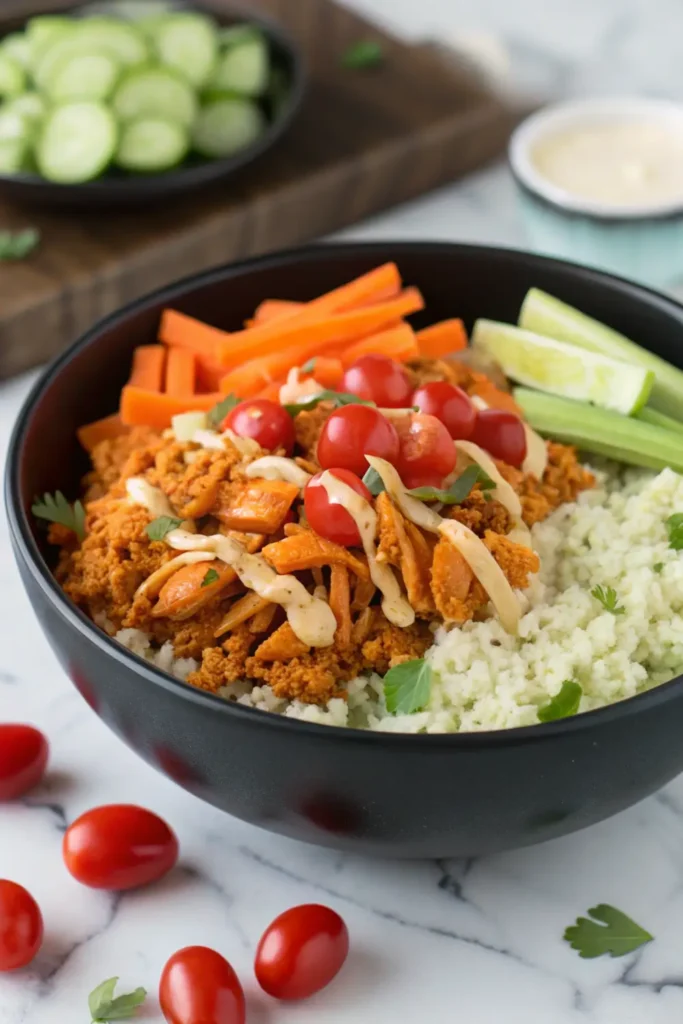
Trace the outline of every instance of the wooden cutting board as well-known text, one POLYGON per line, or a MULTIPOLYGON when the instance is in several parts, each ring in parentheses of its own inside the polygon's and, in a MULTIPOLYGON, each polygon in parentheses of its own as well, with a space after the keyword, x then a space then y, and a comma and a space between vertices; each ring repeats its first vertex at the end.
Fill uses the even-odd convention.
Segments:
MULTIPOLYGON (((309 95, 294 126, 277 147, 231 182, 147 211, 73 212, 19 209, 0 203, 0 228, 36 226, 43 236, 40 247, 25 263, 0 263, 0 378, 7 378, 55 355, 98 319, 151 290, 211 266, 290 246, 328 234, 474 170, 501 153, 518 114, 484 86, 469 69, 445 58, 437 47, 408 45, 390 37, 333 0, 260 0, 258 7, 281 21, 304 48, 310 71, 309 95), (341 69, 339 57, 352 42, 368 38, 380 40, 387 58, 381 68, 362 71, 341 69)), ((38 5, 27 0, 2 0, 2 18, 32 13, 38 5)), ((63 0, 42 0, 41 9, 63 6, 63 0)), ((221 0, 215 0, 206 6, 221 7, 221 0)))

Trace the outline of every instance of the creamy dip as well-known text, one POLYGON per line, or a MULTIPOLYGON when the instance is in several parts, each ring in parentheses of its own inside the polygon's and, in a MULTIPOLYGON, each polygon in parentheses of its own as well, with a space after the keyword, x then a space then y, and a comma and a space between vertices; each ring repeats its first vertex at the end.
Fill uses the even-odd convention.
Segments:
POLYGON ((683 133, 659 123, 635 119, 589 124, 576 124, 547 133, 530 148, 530 159, 535 169, 550 183, 577 197, 616 206, 640 206, 651 203, 665 203, 683 199, 683 133))

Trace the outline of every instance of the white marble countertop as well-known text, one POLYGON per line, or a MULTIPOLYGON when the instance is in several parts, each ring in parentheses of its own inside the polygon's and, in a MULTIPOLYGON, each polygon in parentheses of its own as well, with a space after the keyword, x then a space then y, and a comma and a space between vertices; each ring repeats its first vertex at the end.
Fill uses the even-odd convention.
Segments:
MULTIPOLYGON (((46 943, 32 969, 0 977, 0 1024, 88 1024, 87 993, 106 976, 121 975, 121 986, 145 985, 153 995, 142 1020, 162 1021, 154 996, 162 964, 175 949, 193 943, 212 945, 228 957, 243 978, 249 1001, 249 1024, 393 1024, 421 1019, 434 1024, 678 1024, 683 1018, 683 963, 680 940, 683 919, 683 779, 626 813, 577 835, 536 848, 477 860, 415 863, 369 861, 304 846, 235 821, 198 802, 141 762, 104 727, 71 687, 46 644, 19 583, 3 522, 0 540, 0 721, 31 721, 46 730, 52 745, 51 769, 43 786, 20 802, 0 807, 0 875, 26 884, 41 904, 46 922, 46 943), (66 874, 59 851, 64 825, 88 807, 107 802, 137 802, 156 810, 176 828, 182 848, 181 864, 161 885, 116 899, 81 887, 66 874), (328 903, 345 917, 353 939, 350 960, 335 985, 306 1004, 282 1007, 259 994, 250 969, 254 948, 265 925, 287 906, 312 901, 328 903), (655 942, 625 959, 582 961, 562 940, 563 928, 597 902, 612 902, 657 936, 655 942)), ((551 94, 610 91, 681 95, 680 40, 683 18, 679 0, 457 0, 351 0, 414 36, 499 35, 528 79, 551 94)), ((416 237, 524 244, 510 180, 501 165, 345 233, 350 237, 416 237)), ((26 377, 0 389, 0 436, 5 440, 29 382, 26 377)))

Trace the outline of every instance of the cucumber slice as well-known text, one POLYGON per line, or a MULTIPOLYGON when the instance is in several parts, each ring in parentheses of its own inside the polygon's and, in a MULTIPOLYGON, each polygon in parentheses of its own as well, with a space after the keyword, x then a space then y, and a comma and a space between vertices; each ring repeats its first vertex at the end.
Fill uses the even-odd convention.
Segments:
POLYGON ((674 419, 647 406, 637 413, 637 418, 643 421, 663 428, 683 436, 683 422, 674 419))
POLYGON ((34 78, 39 89, 49 90, 52 79, 58 68, 69 58, 96 53, 106 53, 124 67, 131 67, 145 64, 149 58, 149 47, 143 34, 131 23, 103 17, 94 17, 70 22, 70 30, 57 36, 53 42, 49 42, 34 67, 34 78))
POLYGON ((189 127, 197 116, 198 102, 195 94, 186 81, 175 72, 167 68, 154 67, 131 71, 119 85, 114 95, 113 102, 113 110, 121 120, 126 121, 142 118, 158 118, 174 120, 189 127))
POLYGON ((561 396, 587 402, 628 415, 635 413, 646 404, 654 382, 654 373, 640 366, 619 361, 503 323, 481 319, 475 322, 472 338, 472 346, 498 363, 507 376, 519 383, 561 396))
POLYGON ((262 34, 259 28, 248 23, 242 23, 219 28, 218 33, 219 43, 222 48, 227 48, 253 41, 256 38, 262 38, 262 34))
POLYGON ((575 401, 523 388, 515 388, 513 398, 520 406, 529 425, 539 432, 556 440, 575 445, 585 451, 608 456, 633 465, 659 469, 669 467, 679 472, 683 472, 683 447, 680 435, 635 418, 575 401))
POLYGON ((26 72, 20 63, 13 57, 0 51, 0 97, 9 98, 19 95, 26 89, 26 72))
POLYGON ((45 87, 51 101, 58 103, 66 103, 77 100, 106 100, 112 94, 120 76, 120 64, 106 52, 94 53, 62 58, 61 62, 55 66, 45 87))
POLYGON ((649 403, 656 409, 676 419, 683 420, 683 371, 643 348, 626 337, 559 300, 537 289, 531 289, 527 294, 519 314, 519 326, 571 344, 621 360, 641 365, 653 371, 656 377, 649 403))
POLYGON ((160 59, 163 64, 176 70, 197 89, 207 84, 214 70, 218 54, 218 36, 215 22, 208 16, 195 12, 179 12, 168 16, 157 23, 156 30, 155 44, 160 59))
POLYGON ((92 180, 104 172, 114 156, 118 141, 118 129, 116 121, 110 110, 101 103, 89 102, 78 102, 57 107, 47 116, 37 148, 37 159, 40 172, 47 180, 62 184, 76 184, 92 180))
POLYGON ((206 104, 201 110, 192 128, 192 139, 195 149, 201 154, 212 159, 227 157, 251 145, 263 132, 265 125, 265 119, 259 107, 247 100, 223 98, 206 104))
POLYGON ((28 43, 30 54, 31 66, 35 69, 38 61, 49 45, 65 34, 71 31, 74 23, 72 19, 64 16, 54 15, 43 15, 34 17, 27 23, 25 34, 28 43))
POLYGON ((25 169, 28 148, 25 140, 21 139, 0 139, 0 174, 4 175, 15 174, 20 172, 25 169))
POLYGON ((158 118, 145 118, 129 122, 123 128, 115 160, 119 167, 129 171, 145 173, 159 173, 175 167, 185 159, 189 149, 189 136, 187 130, 176 121, 165 120, 158 118))
POLYGON ((0 52, 10 56, 26 70, 29 68, 31 59, 31 51, 29 42, 27 36, 23 33, 13 33, 3 38, 0 42, 0 52))
POLYGON ((20 115, 27 119, 35 125, 40 122, 45 115, 46 111, 46 106, 41 96, 35 92, 27 92, 6 102, 2 108, 0 114, 11 113, 20 115))
POLYGON ((33 134, 34 124, 31 119, 24 113, 14 110, 9 104, 0 108, 0 141, 4 141, 23 140, 28 142, 33 134))
POLYGON ((260 34, 255 35, 252 29, 251 38, 235 45, 231 45, 221 57, 209 83, 210 88, 230 93, 257 98, 265 92, 269 84, 270 68, 269 53, 267 43, 260 34))

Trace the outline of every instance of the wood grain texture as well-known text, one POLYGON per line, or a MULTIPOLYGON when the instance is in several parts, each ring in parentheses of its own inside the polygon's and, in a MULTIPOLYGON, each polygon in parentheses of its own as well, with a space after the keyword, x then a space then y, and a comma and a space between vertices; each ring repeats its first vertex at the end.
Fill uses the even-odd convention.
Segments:
MULTIPOLYGON (((0 378, 10 377, 55 355, 100 317, 154 289, 211 266, 297 244, 339 229, 471 171, 500 154, 519 115, 481 85, 469 72, 428 46, 411 46, 395 40, 332 0, 261 0, 257 8, 281 21, 304 48, 311 75, 309 94, 293 127, 277 147, 231 182, 147 211, 72 214, 13 208, 0 203, 0 227, 37 226, 43 234, 40 248, 26 263, 0 264, 0 378), (380 69, 353 72, 340 68, 340 54, 358 38, 377 38, 385 49, 386 61, 380 69)), ((16 0, 2 0, 2 19, 34 12, 37 4, 16 0)), ((41 11, 64 6, 57 0, 42 0, 41 11)), ((220 13, 220 0, 204 3, 220 13)))

